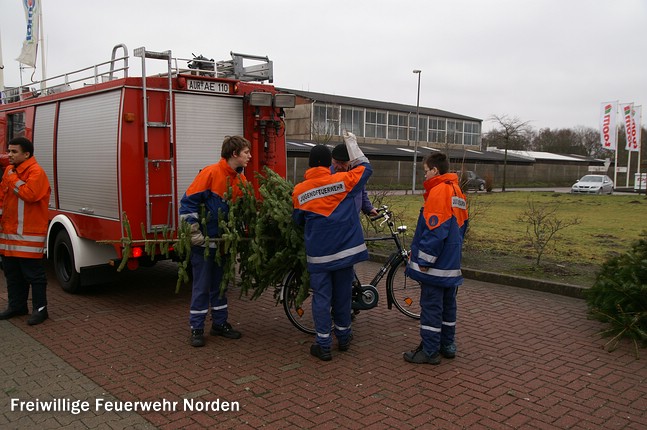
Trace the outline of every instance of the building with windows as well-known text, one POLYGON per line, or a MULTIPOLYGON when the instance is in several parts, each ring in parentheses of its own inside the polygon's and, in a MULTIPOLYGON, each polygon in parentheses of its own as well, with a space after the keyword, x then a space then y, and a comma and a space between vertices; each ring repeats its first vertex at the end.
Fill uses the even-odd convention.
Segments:
POLYGON ((417 111, 415 106, 303 91, 281 88, 282 91, 297 95, 297 106, 286 113, 286 134, 291 139, 319 142, 338 141, 344 129, 352 132, 357 136, 360 143, 401 145, 410 146, 415 145, 417 130, 419 145, 443 148, 459 148, 466 147, 472 149, 480 149, 482 120, 475 118, 436 109, 423 107, 419 107, 419 126, 416 128, 417 111))
POLYGON ((569 185, 592 167, 597 168, 603 161, 584 157, 563 157, 559 159, 508 152, 507 156, 500 150, 481 150, 482 119, 426 107, 419 107, 419 127, 416 127, 417 111, 415 106, 289 89, 280 88, 278 90, 296 95, 296 107, 286 110, 287 178, 294 182, 300 181, 306 169, 310 148, 319 143, 327 144, 330 148, 343 141, 342 132, 346 129, 355 134, 362 149, 375 167, 370 182, 371 186, 406 189, 412 188, 413 168, 415 164, 417 189, 421 190, 425 175, 420 161, 433 151, 442 151, 449 156, 451 169, 457 171, 472 171, 491 182, 495 186, 500 186, 505 172, 507 186, 523 186, 529 184, 569 185), (413 161, 416 136, 418 140, 417 162, 413 161))

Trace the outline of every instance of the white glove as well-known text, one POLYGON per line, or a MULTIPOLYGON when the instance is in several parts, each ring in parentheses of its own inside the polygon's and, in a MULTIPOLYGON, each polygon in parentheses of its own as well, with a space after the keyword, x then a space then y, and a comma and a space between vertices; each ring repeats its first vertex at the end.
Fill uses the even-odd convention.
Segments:
POLYGON ((190 239, 192 247, 193 246, 202 246, 205 244, 205 240, 204 236, 200 230, 200 228, 199 223, 194 223, 192 224, 191 225, 191 234, 190 239))
POLYGON ((354 167, 362 163, 368 162, 367 158, 359 147, 357 143, 356 136, 352 133, 344 129, 343 136, 346 147, 348 151, 350 162, 351 167, 354 167))

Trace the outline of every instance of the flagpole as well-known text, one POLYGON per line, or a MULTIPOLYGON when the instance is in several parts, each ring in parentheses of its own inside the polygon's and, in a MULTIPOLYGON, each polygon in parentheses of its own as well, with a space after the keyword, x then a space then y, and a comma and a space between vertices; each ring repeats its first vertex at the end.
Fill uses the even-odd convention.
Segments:
MULTIPOLYGON (((617 124, 614 124, 615 129, 616 133, 616 137, 615 142, 616 140, 615 150, 614 171, 614 185, 618 184, 617 183, 617 179, 618 157, 618 145, 619 147, 618 138, 618 128, 617 124)), ((616 105, 616 116, 617 118, 618 107, 619 109, 619 104, 616 100, 615 107, 616 105)))
MULTIPOLYGON (((629 189, 631 165, 631 153, 639 150, 633 145, 639 146, 637 139, 640 134, 636 128, 636 112, 642 110, 635 107, 633 103, 624 105, 624 120, 626 136, 626 148, 628 152, 627 164, 626 187, 629 189)), ((640 157, 637 162, 640 163, 640 157)), ((639 166, 637 170, 639 173, 639 166)))
POLYGON ((3 60, 2 51, 1 32, 0 34, 0 103, 2 103, 2 98, 4 95, 4 88, 5 90, 4 83, 4 65, 3 60))
POLYGON ((638 193, 640 194, 642 187, 642 183, 643 183, 640 169, 641 157, 641 150, 642 146, 641 142, 642 138, 642 106, 640 106, 640 114, 638 119, 639 121, 637 127, 641 134, 641 139, 639 139, 638 144, 638 160, 637 164, 638 182, 638 193))
POLYGON ((637 157, 638 155, 637 172, 640 174, 641 151, 642 145, 640 140, 642 140, 642 106, 638 106, 636 107, 640 107, 638 120, 637 129, 641 134, 641 138, 638 141, 638 152, 637 157))
POLYGON ((45 52, 44 35, 43 17, 42 10, 43 0, 39 0, 39 41, 40 45, 41 67, 41 85, 40 83, 41 92, 43 92, 46 86, 46 68, 44 50, 45 52))
POLYGON ((626 179, 626 188, 629 188, 629 180, 630 172, 631 154, 631 149, 629 149, 628 152, 627 170, 626 179))

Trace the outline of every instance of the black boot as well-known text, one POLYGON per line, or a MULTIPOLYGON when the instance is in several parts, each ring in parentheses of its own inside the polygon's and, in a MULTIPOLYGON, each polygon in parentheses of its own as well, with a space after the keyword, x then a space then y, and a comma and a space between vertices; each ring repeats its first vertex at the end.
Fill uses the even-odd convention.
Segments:
POLYGON ((47 318, 48 320, 48 312, 46 308, 45 308, 40 311, 34 311, 31 316, 28 320, 27 323, 30 325, 37 325, 43 323, 47 318))
POLYGON ((210 333, 213 336, 222 336, 229 339, 241 339, 242 333, 232 328, 231 324, 225 323, 220 325, 216 324, 213 324, 210 333))
POLYGON ((28 313, 28 309, 26 308, 18 310, 15 310, 9 307, 7 309, 0 313, 0 320, 4 320, 12 318, 16 316, 20 316, 29 314, 28 313))
POLYGON ((204 333, 204 329, 192 329, 191 331, 191 335, 189 340, 189 344, 194 347, 201 347, 205 345, 204 333))
POLYGON ((328 361, 332 360, 332 355, 331 353, 330 348, 325 348, 317 344, 312 344, 310 350, 310 354, 318 358, 323 361, 328 361))

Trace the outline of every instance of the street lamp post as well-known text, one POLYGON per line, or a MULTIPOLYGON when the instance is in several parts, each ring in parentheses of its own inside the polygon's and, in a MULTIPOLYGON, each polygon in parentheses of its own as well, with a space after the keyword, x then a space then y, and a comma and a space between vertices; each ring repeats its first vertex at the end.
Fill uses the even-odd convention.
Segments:
POLYGON ((420 126, 419 117, 420 84, 421 70, 416 69, 412 72, 418 75, 417 95, 416 114, 416 123, 415 132, 416 134, 415 139, 414 150, 413 165, 412 188, 412 194, 415 194, 416 188, 416 176, 417 160, 419 137, 419 124, 420 126))

